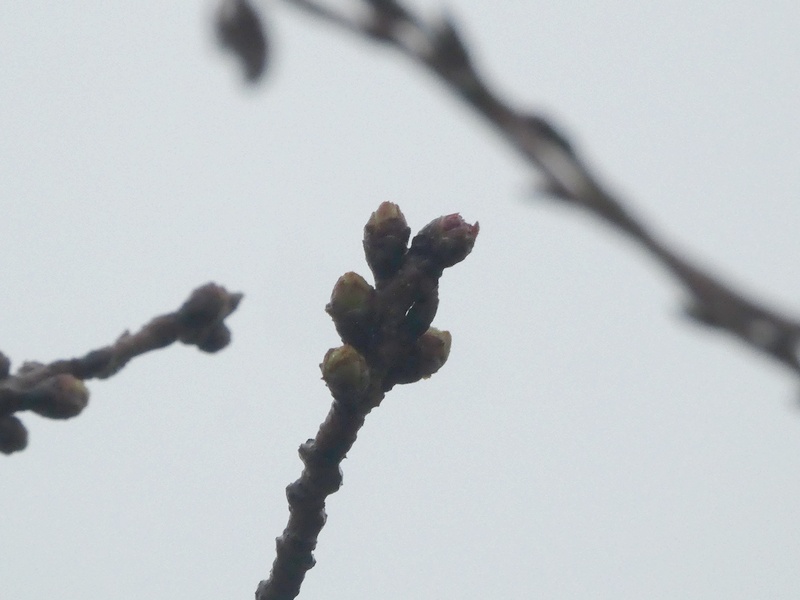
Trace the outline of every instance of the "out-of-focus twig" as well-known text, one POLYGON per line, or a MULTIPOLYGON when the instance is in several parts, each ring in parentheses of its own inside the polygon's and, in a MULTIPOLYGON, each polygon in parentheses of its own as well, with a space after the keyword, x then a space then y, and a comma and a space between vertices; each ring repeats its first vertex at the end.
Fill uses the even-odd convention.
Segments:
POLYGON ((487 120, 544 178, 544 189, 558 199, 583 208, 635 239, 681 283, 690 296, 684 313, 697 322, 728 332, 753 348, 764 353, 800 374, 800 322, 738 292, 734 288, 695 264, 667 245, 616 196, 602 185, 580 157, 571 142, 544 116, 517 109, 490 88, 478 71, 469 50, 453 20, 446 16, 435 22, 426 22, 397 0, 363 0, 368 8, 367 17, 345 14, 314 0, 283 0, 287 3, 345 29, 392 46, 439 78, 448 88, 487 120))
POLYGON ((89 395, 83 381, 95 378, 106 379, 118 372, 133 358, 147 352, 165 347, 177 341, 196 346, 202 351, 212 353, 221 350, 230 343, 231 333, 224 321, 237 307, 243 294, 229 292, 219 285, 209 283, 195 290, 188 299, 177 311, 154 318, 136 333, 124 332, 113 344, 93 351, 79 358, 59 360, 46 364, 35 362, 24 362, 14 375, 10 374, 10 360, 0 353, 0 452, 9 453, 24 449, 27 444, 27 432, 15 413, 29 410, 47 418, 64 419, 76 416, 87 406, 89 395))
POLYGON ((245 79, 249 82, 254 83, 262 77, 267 67, 269 55, 269 46, 262 16, 251 6, 247 0, 224 0, 217 12, 216 24, 216 32, 218 41, 222 47, 232 52, 239 60, 243 68, 245 79))

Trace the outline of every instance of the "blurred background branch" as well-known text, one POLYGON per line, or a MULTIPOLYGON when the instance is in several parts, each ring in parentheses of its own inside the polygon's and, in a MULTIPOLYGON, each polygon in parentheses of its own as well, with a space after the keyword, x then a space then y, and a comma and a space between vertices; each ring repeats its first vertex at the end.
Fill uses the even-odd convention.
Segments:
POLYGON ((232 335, 224 321, 237 308, 243 294, 230 292, 218 285, 210 283, 196 289, 178 310, 155 318, 135 333, 124 332, 114 343, 88 353, 82 357, 56 361, 46 364, 29 361, 22 364, 14 375, 10 374, 11 361, 0 353, 0 452, 8 454, 22 450, 27 446, 28 434, 22 422, 14 413, 30 410, 44 417, 55 419, 66 419, 79 415, 88 403, 89 393, 82 381, 95 378, 105 379, 115 375, 132 359, 145 353, 168 346, 177 341, 194 346, 205 352, 214 353, 228 346, 232 335))
MULTIPOLYGON (((436 77, 453 93, 483 117, 543 179, 542 191, 552 197, 588 211, 614 228, 630 236, 655 258, 680 284, 688 295, 683 313, 695 322, 731 334, 751 348, 769 356, 795 372, 800 374, 800 321, 740 292, 714 274, 672 248, 629 208, 628 203, 609 190, 589 168, 572 142, 545 116, 518 109, 488 85, 477 68, 471 52, 454 19, 446 13, 439 18, 426 21, 397 0, 366 0, 354 4, 354 12, 345 12, 313 0, 282 0, 288 4, 333 25, 394 48, 436 77)), ((258 17, 245 0, 226 1, 225 5, 236 4, 240 13, 249 16, 236 39, 256 39, 261 37, 253 33, 258 17)), ((252 45, 241 40, 238 44, 229 44, 238 54, 247 74, 253 72, 253 60, 246 48, 252 45)), ((258 77, 247 77, 254 82, 264 73, 260 69, 258 77)))

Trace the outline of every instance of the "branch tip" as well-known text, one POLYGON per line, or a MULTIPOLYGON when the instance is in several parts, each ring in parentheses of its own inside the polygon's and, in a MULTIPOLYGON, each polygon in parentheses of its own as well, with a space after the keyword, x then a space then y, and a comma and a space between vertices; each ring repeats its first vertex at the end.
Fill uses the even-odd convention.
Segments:
POLYGON ((268 63, 269 47, 262 18, 247 0, 223 0, 217 12, 215 28, 218 41, 222 48, 231 52, 237 57, 242 67, 246 82, 253 84, 257 82, 263 77, 268 63))

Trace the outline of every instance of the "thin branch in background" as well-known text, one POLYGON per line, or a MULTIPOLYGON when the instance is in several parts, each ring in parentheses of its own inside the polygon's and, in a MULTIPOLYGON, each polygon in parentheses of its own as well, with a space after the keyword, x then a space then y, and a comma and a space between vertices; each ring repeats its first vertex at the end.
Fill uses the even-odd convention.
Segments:
POLYGON ((370 11, 366 19, 346 15, 313 0, 283 0, 288 4, 335 25, 393 47, 437 77, 452 92, 486 119, 544 179, 544 189, 558 199, 589 211, 613 227, 631 236, 677 279, 689 296, 685 314, 699 324, 710 326, 733 335, 749 346, 766 354, 800 374, 800 322, 738 292, 734 288, 680 254, 665 243, 630 210, 623 201, 604 187, 581 159, 571 142, 544 116, 517 109, 490 88, 478 72, 469 50, 452 18, 445 16, 437 22, 427 22, 396 0, 364 0, 370 11))
POLYGON ((344 344, 327 352, 321 365, 322 375, 334 399, 333 403, 315 438, 305 442, 298 448, 304 467, 299 479, 286 488, 290 514, 287 526, 276 542, 277 555, 269 578, 259 584, 255 600, 291 600, 298 595, 306 573, 315 563, 313 554, 319 534, 326 521, 325 502, 327 497, 338 490, 342 482, 340 464, 352 446, 369 412, 380 405, 386 393, 397 384, 410 383, 429 377, 443 366, 450 352, 451 338, 450 333, 430 327, 438 306, 438 283, 444 269, 460 262, 471 252, 479 229, 478 224, 470 225, 455 213, 435 220, 421 230, 407 247, 410 231, 397 205, 385 202, 371 216, 364 230, 364 251, 375 279, 374 287, 355 272, 346 273, 336 282, 327 309, 344 344))
POLYGON ((214 353, 229 345, 231 333, 224 321, 237 307, 243 296, 239 293, 231 293, 219 285, 209 283, 195 290, 177 311, 154 318, 135 334, 124 332, 113 344, 93 351, 79 358, 55 361, 51 363, 24 362, 14 376, 10 375, 11 361, 0 353, 0 452, 7 454, 25 449, 27 442, 27 430, 15 413, 29 410, 47 418, 66 419, 78 415, 88 405, 89 393, 83 381, 94 378, 105 379, 117 373, 132 359, 142 354, 168 346, 177 341, 195 346, 203 352, 214 353))

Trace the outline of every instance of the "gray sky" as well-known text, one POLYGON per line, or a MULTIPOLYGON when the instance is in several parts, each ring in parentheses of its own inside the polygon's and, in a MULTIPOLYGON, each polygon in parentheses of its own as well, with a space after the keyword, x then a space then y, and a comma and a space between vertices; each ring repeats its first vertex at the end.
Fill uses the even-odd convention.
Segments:
MULTIPOLYGON (((449 363, 429 381, 396 388, 370 417, 344 467, 345 485, 328 503, 329 518, 300 598, 334 600, 348 598, 796 598, 800 592, 800 420, 794 376, 731 340, 680 320, 681 290, 632 244, 582 213, 531 195, 535 177, 496 136, 434 81, 389 51, 351 39, 281 5, 269 4, 274 63, 264 86, 244 90, 234 63, 216 50, 210 26, 211 2, 56 3, 33 0, 0 3, 0 194, 4 284, 0 290, 0 348, 16 362, 77 356, 179 305, 195 287, 212 279, 247 296, 230 321, 235 342, 218 356, 178 346, 139 358, 112 380, 90 383, 91 405, 78 419, 59 423, 23 414, 30 435, 29 449, 0 461, 0 591, 13 599, 251 598, 259 579, 265 578, 288 513, 283 488, 301 472, 296 447, 315 433, 331 402, 317 365, 338 338, 323 308, 337 276, 352 269, 367 275, 359 236, 369 214, 385 199, 399 203, 414 230, 450 211, 482 224, 473 256, 444 275, 436 325, 454 333, 449 363)), ((548 112, 571 135, 612 188, 678 247, 780 308, 797 307, 798 189, 800 6, 795 2, 532 2, 463 0, 449 4, 488 79, 515 102, 548 112)), ((440 3, 416 2, 432 15, 440 3)))

